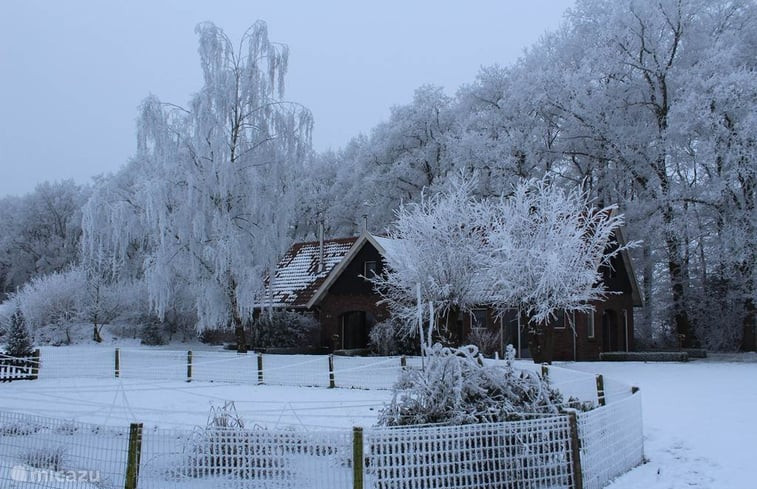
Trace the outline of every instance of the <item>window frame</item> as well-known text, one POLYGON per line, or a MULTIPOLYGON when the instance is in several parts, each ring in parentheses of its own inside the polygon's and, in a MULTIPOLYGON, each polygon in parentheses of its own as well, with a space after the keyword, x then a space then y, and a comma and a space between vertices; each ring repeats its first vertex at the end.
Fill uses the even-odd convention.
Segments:
POLYGON ((367 260, 363 262, 363 276, 365 279, 369 279, 378 274, 378 262, 374 260, 367 260), (369 274, 369 264, 371 264, 372 268, 369 274))

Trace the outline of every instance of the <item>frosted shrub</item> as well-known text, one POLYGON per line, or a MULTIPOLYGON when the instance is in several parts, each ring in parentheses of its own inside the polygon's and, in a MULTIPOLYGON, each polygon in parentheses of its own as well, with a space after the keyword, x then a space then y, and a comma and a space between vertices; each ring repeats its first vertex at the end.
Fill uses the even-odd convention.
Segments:
POLYGON ((70 323, 78 318, 80 305, 86 288, 86 277, 79 269, 72 269, 67 271, 42 276, 34 279, 25 286, 17 295, 17 300, 28 325, 34 329, 50 324, 59 324, 70 323))
POLYGON ((22 457, 23 463, 33 468, 46 470, 59 471, 63 469, 65 451, 65 447, 47 447, 45 448, 38 449, 25 453, 22 457))
POLYGON ((562 395, 534 372, 517 370, 512 366, 513 350, 509 347, 505 365, 486 366, 477 347, 471 345, 460 348, 449 348, 436 344, 430 349, 424 370, 410 369, 404 371, 395 387, 392 401, 379 413, 379 425, 390 426, 429 424, 440 424, 455 425, 506 421, 522 419, 530 413, 557 413, 563 404, 562 395))
POLYGON ((263 311, 259 318, 252 324, 252 345, 261 348, 280 348, 304 346, 312 344, 313 337, 319 326, 318 322, 314 318, 291 311, 263 311))
POLYGON ((390 318, 374 325, 371 329, 369 335, 371 349, 380 355, 417 354, 417 348, 418 342, 417 337, 408 333, 409 328, 404 328, 395 320, 390 318))
POLYGON ((281 449, 266 439, 267 432, 261 428, 245 429, 244 423, 237 413, 232 401, 221 407, 211 409, 207 426, 194 432, 190 440, 188 450, 190 454, 183 473, 175 474, 197 478, 217 476, 232 477, 238 479, 262 478, 269 479, 273 477, 292 476, 287 472, 283 472, 285 461, 281 454, 281 449))
POLYGON ((499 351, 500 345, 500 333, 487 328, 472 328, 467 340, 468 343, 477 346, 480 352, 488 356, 493 356, 495 351, 499 351))

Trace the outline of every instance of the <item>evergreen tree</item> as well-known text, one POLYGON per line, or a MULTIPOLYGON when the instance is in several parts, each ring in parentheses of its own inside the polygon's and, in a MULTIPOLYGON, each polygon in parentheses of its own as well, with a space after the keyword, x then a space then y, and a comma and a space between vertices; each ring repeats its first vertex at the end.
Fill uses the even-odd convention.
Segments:
POLYGON ((9 356, 18 357, 23 357, 31 355, 33 347, 32 338, 27 328, 25 319, 19 307, 11 317, 6 352, 9 356))

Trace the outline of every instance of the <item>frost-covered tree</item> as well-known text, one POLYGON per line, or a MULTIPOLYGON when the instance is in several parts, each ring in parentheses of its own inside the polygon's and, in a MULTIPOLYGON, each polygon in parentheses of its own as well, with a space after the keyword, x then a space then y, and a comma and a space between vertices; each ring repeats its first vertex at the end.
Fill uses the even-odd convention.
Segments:
POLYGON ((295 196, 295 180, 304 159, 310 154, 311 113, 296 104, 286 102, 283 97, 288 58, 288 47, 269 41, 266 24, 258 21, 244 34, 238 47, 214 24, 203 23, 196 26, 204 84, 186 108, 160 102, 155 96, 148 97, 142 105, 138 122, 138 146, 135 165, 144 171, 129 188, 126 206, 136 217, 129 228, 106 214, 100 217, 110 225, 104 230, 98 226, 99 219, 91 219, 84 250, 96 250, 95 242, 112 243, 118 259, 125 260, 129 245, 136 241, 144 254, 144 272, 152 305, 162 318, 169 309, 180 286, 191 288, 200 328, 227 326, 235 328, 239 349, 247 348, 243 322, 250 314, 265 275, 289 243, 295 196))
POLYGON ((491 216, 487 205, 473 196, 476 180, 459 176, 438 193, 430 196, 422 195, 419 202, 401 206, 396 213, 396 220, 388 238, 393 240, 391 249, 385 258, 388 266, 387 272, 371 279, 390 307, 395 317, 409 329, 418 328, 418 304, 430 304, 434 314, 427 333, 418 336, 430 347, 433 342, 433 335, 441 335, 449 341, 458 341, 462 338, 452 338, 460 314, 485 301, 482 287, 486 280, 483 266, 487 252, 486 238, 491 216), (437 318, 445 318, 441 328, 434 328, 437 318))
POLYGON ((613 234, 623 223, 622 218, 614 214, 615 207, 594 208, 587 192, 578 190, 569 192, 543 181, 523 181, 506 197, 486 200, 474 197, 475 179, 458 178, 448 188, 426 200, 400 208, 386 256, 388 272, 372 280, 396 316, 402 318, 408 328, 418 327, 421 304, 430 304, 434 314, 424 341, 430 346, 437 317, 445 319, 437 334, 454 343, 463 339, 452 337, 460 313, 482 305, 490 305, 500 313, 515 309, 526 315, 537 329, 544 327, 557 311, 592 311, 591 302, 605 297, 607 292, 602 281, 602 266, 610 266, 610 260, 624 248, 613 242, 613 234))
POLYGON ((40 184, 30 193, 20 197, 7 197, 0 200, 0 297, 5 293, 11 293, 35 276, 61 271, 75 263, 78 257, 78 249, 81 232, 81 208, 89 196, 90 190, 88 186, 79 185, 70 180, 58 182, 45 182, 40 184))

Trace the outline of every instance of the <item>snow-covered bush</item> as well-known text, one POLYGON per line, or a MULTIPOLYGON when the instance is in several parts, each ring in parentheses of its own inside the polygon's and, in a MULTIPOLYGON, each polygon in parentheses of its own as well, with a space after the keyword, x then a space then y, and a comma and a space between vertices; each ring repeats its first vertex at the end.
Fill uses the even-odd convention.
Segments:
POLYGON ((251 336, 252 346, 262 348, 280 348, 305 346, 313 343, 313 337, 319 326, 318 321, 311 317, 291 311, 279 310, 263 311, 259 317, 253 323, 251 336))
POLYGON ((10 356, 15 357, 25 357, 31 355, 33 347, 33 343, 32 338, 26 325, 26 321, 19 307, 11 317, 7 335, 6 353, 10 356))
POLYGON ((150 346, 163 345, 167 344, 167 340, 160 322, 155 318, 151 318, 143 325, 139 333, 141 344, 150 346))
POLYGON ((472 328, 468 336, 467 341, 468 343, 477 347, 481 353, 487 356, 493 356, 495 352, 498 352, 500 348, 501 336, 499 331, 494 330, 487 328, 472 328))
POLYGON ((81 270, 73 268, 66 271, 54 273, 38 277, 29 282, 16 296, 20 307, 29 327, 35 329, 50 324, 62 324, 74 322, 79 316, 80 307, 86 288, 86 276, 81 270))
POLYGON ((486 366, 477 347, 471 345, 460 348, 450 348, 435 344, 428 353, 424 370, 410 369, 403 372, 395 387, 392 400, 379 414, 379 425, 390 426, 433 424, 455 425, 506 421, 522 419, 531 413, 558 414, 560 407, 565 405, 562 395, 534 372, 520 370, 513 367, 514 349, 508 346, 505 365, 486 366))
POLYGON ((238 479, 251 479, 260 477, 269 480, 275 478, 289 477, 293 474, 287 471, 287 446, 270 436, 265 430, 258 427, 246 429, 243 421, 238 414, 233 402, 228 402, 222 407, 212 407, 206 428, 194 430, 185 451, 189 455, 183 467, 174 471, 173 476, 186 476, 196 478, 222 476, 238 479))
POLYGON ((404 327, 393 318, 389 318, 374 325, 371 329, 369 335, 371 350, 381 355, 390 355, 413 354, 417 353, 418 347, 418 341, 416 335, 412 335, 409 328, 404 327))
POLYGON ((63 469, 65 453, 66 451, 64 447, 46 447, 33 450, 22 455, 22 462, 26 465, 37 469, 59 471, 63 469))

